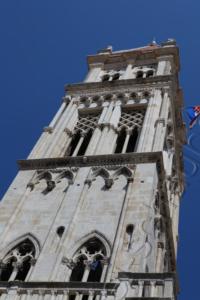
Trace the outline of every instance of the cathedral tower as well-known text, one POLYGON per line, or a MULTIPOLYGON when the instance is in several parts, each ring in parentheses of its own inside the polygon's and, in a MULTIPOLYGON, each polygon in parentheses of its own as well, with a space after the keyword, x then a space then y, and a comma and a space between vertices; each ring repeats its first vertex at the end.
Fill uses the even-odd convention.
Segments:
POLYGON ((139 48, 113 52, 111 46, 88 57, 89 71, 84 82, 66 86, 62 104, 49 126, 45 127, 41 136, 27 159, 18 161, 19 172, 2 200, 0 207, 0 290, 1 300, 82 300, 161 299, 176 299, 177 291, 176 260, 178 233, 179 203, 183 188, 183 169, 182 146, 185 141, 185 130, 181 115, 182 95, 178 80, 179 64, 179 53, 175 40, 169 40, 160 46, 155 43, 139 48))

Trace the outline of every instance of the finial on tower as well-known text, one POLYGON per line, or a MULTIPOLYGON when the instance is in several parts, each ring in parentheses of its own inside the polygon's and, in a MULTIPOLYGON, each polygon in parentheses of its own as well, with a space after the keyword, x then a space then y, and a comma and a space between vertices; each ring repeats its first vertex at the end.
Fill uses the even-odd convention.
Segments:
POLYGON ((153 46, 157 46, 158 45, 156 41, 156 38, 154 36, 153 39, 151 43, 148 45, 153 46))
POLYGON ((112 53, 113 47, 110 45, 108 46, 107 47, 102 49, 97 52, 99 53, 112 53))

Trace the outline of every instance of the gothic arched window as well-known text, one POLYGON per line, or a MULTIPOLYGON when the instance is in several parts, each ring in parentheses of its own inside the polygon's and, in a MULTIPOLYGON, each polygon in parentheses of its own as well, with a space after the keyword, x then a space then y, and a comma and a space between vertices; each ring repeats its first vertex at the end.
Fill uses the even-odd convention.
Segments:
POLYGON ((106 261, 107 263, 106 250, 106 249, 104 245, 99 239, 95 237, 90 239, 78 250, 73 259, 74 267, 71 274, 70 281, 94 282, 100 282, 102 279, 103 268, 106 261))
POLYGON ((31 241, 27 238, 16 246, 11 250, 8 253, 3 259, 1 262, 1 267, 0 280, 3 281, 11 281, 16 280, 25 281, 25 280, 33 262, 35 257, 35 251, 36 253, 35 247, 31 241))
POLYGON ((94 129, 97 127, 98 120, 99 116, 99 114, 86 114, 88 115, 83 115, 79 116, 79 119, 74 129, 74 133, 71 140, 70 144, 65 154, 67 156, 84 156, 88 147, 93 134, 94 129))
POLYGON ((119 121, 118 128, 118 136, 116 140, 115 153, 127 153, 134 152, 136 149, 140 128, 142 127, 143 122, 145 113, 145 109, 141 109, 143 110, 132 110, 122 111, 121 117, 119 121))

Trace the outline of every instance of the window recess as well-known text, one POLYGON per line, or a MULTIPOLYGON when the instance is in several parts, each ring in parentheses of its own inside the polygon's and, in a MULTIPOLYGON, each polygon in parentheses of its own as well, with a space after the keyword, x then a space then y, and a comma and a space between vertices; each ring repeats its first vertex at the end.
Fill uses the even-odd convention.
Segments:
POLYGON ((70 144, 65 154, 65 156, 83 156, 86 152, 92 137, 94 131, 97 126, 99 117, 100 116, 100 112, 95 114, 90 113, 84 114, 79 114, 79 118, 77 123, 74 129, 72 139, 70 144))
POLYGON ((145 113, 145 109, 141 109, 139 110, 132 110, 122 111, 121 117, 118 126, 118 134, 116 142, 115 153, 127 153, 134 152, 136 149, 139 133, 143 123, 145 113))

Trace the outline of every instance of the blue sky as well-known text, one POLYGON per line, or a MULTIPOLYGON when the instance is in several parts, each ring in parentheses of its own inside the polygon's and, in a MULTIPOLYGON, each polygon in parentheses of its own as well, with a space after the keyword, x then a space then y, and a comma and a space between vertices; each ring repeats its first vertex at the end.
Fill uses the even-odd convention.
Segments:
MULTIPOLYGON (((0 0, 0 97, 1 101, 0 136, 1 143, 0 154, 0 194, 3 195, 17 172, 16 159, 26 158, 38 138, 43 127, 47 125, 60 105, 64 90, 64 84, 82 81, 87 71, 86 56, 108 45, 112 45, 115 50, 131 48, 148 44, 155 36, 158 43, 169 38, 175 38, 180 48, 181 69, 180 82, 183 88, 186 106, 193 104, 200 104, 199 88, 200 84, 200 61, 199 57, 200 41, 200 2, 196 0, 190 1, 182 0, 103 0, 99 1, 93 0, 28 0, 0 0)), ((199 188, 200 174, 199 170, 200 160, 199 152, 200 148, 200 128, 199 123, 189 135, 191 143, 185 147, 186 190, 181 202, 179 256, 178 263, 181 292, 179 296, 179 300, 198 299, 198 293, 200 261, 198 256, 200 245, 200 237, 199 233, 200 221, 199 213, 200 209, 199 188)))

